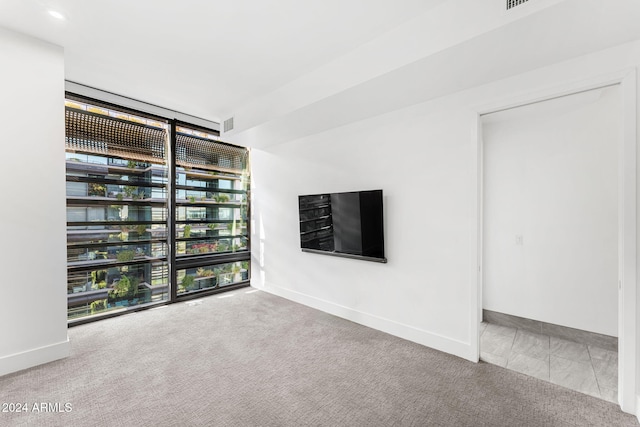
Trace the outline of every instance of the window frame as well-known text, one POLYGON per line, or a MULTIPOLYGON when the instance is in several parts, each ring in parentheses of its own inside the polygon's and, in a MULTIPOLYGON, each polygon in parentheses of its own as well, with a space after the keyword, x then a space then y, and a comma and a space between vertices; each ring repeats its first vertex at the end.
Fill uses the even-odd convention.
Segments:
MULTIPOLYGON (((74 326, 165 305, 230 291, 249 286, 251 277, 251 186, 249 160, 250 149, 218 140, 211 140, 212 143, 246 151, 247 163, 243 173, 248 173, 248 181, 243 191, 235 189, 231 192, 245 194, 246 210, 240 205, 240 218, 246 225, 246 250, 236 252, 210 253, 177 257, 177 207, 177 174, 176 155, 178 126, 197 131, 205 132, 211 135, 219 136, 218 130, 170 117, 165 117, 95 98, 73 91, 65 91, 65 100, 77 101, 123 112, 161 122, 167 124, 168 141, 166 147, 165 161, 167 172, 165 189, 166 193, 166 257, 169 293, 167 299, 129 307, 121 311, 109 311, 68 319, 68 326, 74 326), (178 271, 184 269, 227 264, 233 262, 248 262, 247 278, 228 285, 189 291, 189 292, 178 294, 178 271)), ((73 225, 73 221, 67 221, 67 228, 73 225)))

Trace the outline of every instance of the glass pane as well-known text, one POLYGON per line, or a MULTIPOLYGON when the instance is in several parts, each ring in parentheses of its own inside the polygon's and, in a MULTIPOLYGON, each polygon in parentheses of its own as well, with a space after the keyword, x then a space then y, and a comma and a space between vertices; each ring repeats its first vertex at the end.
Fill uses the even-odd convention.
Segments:
MULTIPOLYGON (((92 244, 107 243, 134 242, 148 242, 154 240, 166 240, 166 224, 147 224, 128 225, 129 224, 117 225, 69 226, 67 232, 67 240, 68 248, 76 248, 92 244)), ((78 219, 78 216, 73 217, 78 219)))
POLYGON ((68 247, 67 254, 67 261, 69 266, 82 266, 103 264, 118 262, 127 262, 135 260, 148 260, 162 258, 166 258, 166 244, 162 242, 151 244, 147 243, 122 245, 96 246, 85 247, 79 246, 68 247))
POLYGON ((192 240, 185 242, 178 242, 176 252, 177 256, 188 255, 208 254, 215 253, 237 252, 248 251, 247 244, 248 240, 247 237, 235 237, 233 238, 221 238, 199 239, 192 240))
POLYGON ((167 262, 143 263, 124 266, 104 267, 97 267, 96 269, 69 273, 67 290, 68 296, 68 315, 69 319, 124 309, 142 304, 165 300, 169 299, 168 274, 167 262))
POLYGON ((178 278, 178 295, 200 290, 220 288, 249 280, 249 261, 240 261, 238 262, 210 265, 194 268, 178 270, 177 274, 178 278))
POLYGON ((143 221, 166 222, 166 206, 160 205, 155 206, 145 205, 119 204, 111 204, 107 201, 100 205, 94 204, 78 203, 74 200, 67 199, 67 222, 84 222, 88 224, 80 225, 72 225, 75 227, 84 227, 84 229, 96 229, 96 227, 103 227, 103 225, 92 225, 91 222, 103 222, 107 221, 120 222, 143 221))
MULTIPOLYGON (((127 152, 128 140, 114 140, 122 137, 123 133, 109 128, 109 118, 99 123, 108 129, 88 131, 86 139, 80 141, 77 129, 72 142, 67 141, 66 165, 67 179, 67 214, 68 318, 72 319, 170 299, 167 257, 167 169, 164 158, 145 155, 150 161, 140 161, 142 141, 132 142, 131 158, 127 152), (92 140, 92 135, 108 135, 112 140, 92 140)), ((74 126, 82 126, 76 122, 74 126)))
POLYGON ((246 220, 246 210, 239 206, 234 208, 226 207, 222 207, 217 205, 207 206, 203 203, 191 206, 185 206, 184 202, 177 202, 179 203, 183 203, 183 205, 178 207, 176 211, 176 220, 180 221, 189 220, 201 220, 205 222, 213 222, 219 220, 225 221, 242 220, 246 220))
POLYGON ((247 251, 248 245, 247 212, 248 198, 247 194, 248 184, 246 165, 246 151, 238 147, 229 147, 218 142, 194 137, 200 134, 183 128, 182 132, 194 138, 178 138, 178 166, 176 170, 176 255, 181 258, 199 255, 247 251))

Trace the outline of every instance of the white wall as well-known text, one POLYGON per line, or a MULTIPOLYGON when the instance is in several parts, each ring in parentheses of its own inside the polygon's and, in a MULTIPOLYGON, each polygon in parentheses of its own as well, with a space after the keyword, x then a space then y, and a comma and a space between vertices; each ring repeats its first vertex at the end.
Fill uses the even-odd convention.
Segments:
POLYGON ((484 195, 483 264, 484 270, 483 307, 489 310, 618 337, 618 280, 617 157, 620 144, 622 121, 621 100, 618 86, 613 86, 488 115, 483 118, 484 195))
POLYGON ((3 207, 0 211, 2 237, 0 319, 3 334, 0 338, 0 375, 65 357, 69 354, 66 317, 66 265, 64 139, 64 73, 63 52, 61 48, 0 28, 0 117, 2 121, 3 151, 0 157, 0 184, 2 189, 3 207))
POLYGON ((394 334, 468 357, 469 328, 468 319, 470 237, 473 233, 475 211, 473 204, 474 145, 467 143, 474 138, 474 114, 457 108, 433 108, 429 105, 422 105, 382 119, 368 120, 264 151, 252 150, 253 241, 252 250, 259 261, 253 265, 253 285, 268 287, 271 291, 394 334), (385 242, 387 265, 300 252, 297 196, 303 194, 378 189, 384 190, 385 242))

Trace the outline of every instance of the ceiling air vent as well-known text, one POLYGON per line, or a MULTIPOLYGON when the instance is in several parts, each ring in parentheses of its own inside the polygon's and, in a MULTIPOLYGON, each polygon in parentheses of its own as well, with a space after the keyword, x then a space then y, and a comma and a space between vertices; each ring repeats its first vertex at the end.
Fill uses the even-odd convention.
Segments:
POLYGON ((508 10, 527 2, 529 0, 506 0, 506 9, 508 10))
POLYGON ((231 117, 223 122, 223 130, 225 133, 231 131, 234 127, 234 121, 233 117, 231 117))

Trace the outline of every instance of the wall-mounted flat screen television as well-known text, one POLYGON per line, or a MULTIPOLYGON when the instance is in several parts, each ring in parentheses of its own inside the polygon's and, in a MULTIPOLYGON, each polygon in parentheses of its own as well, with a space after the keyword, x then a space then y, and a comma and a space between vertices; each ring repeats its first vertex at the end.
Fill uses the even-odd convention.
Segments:
POLYGON ((383 195, 382 190, 304 195, 299 196, 300 242, 303 251, 381 262, 386 262, 384 246, 383 195))

